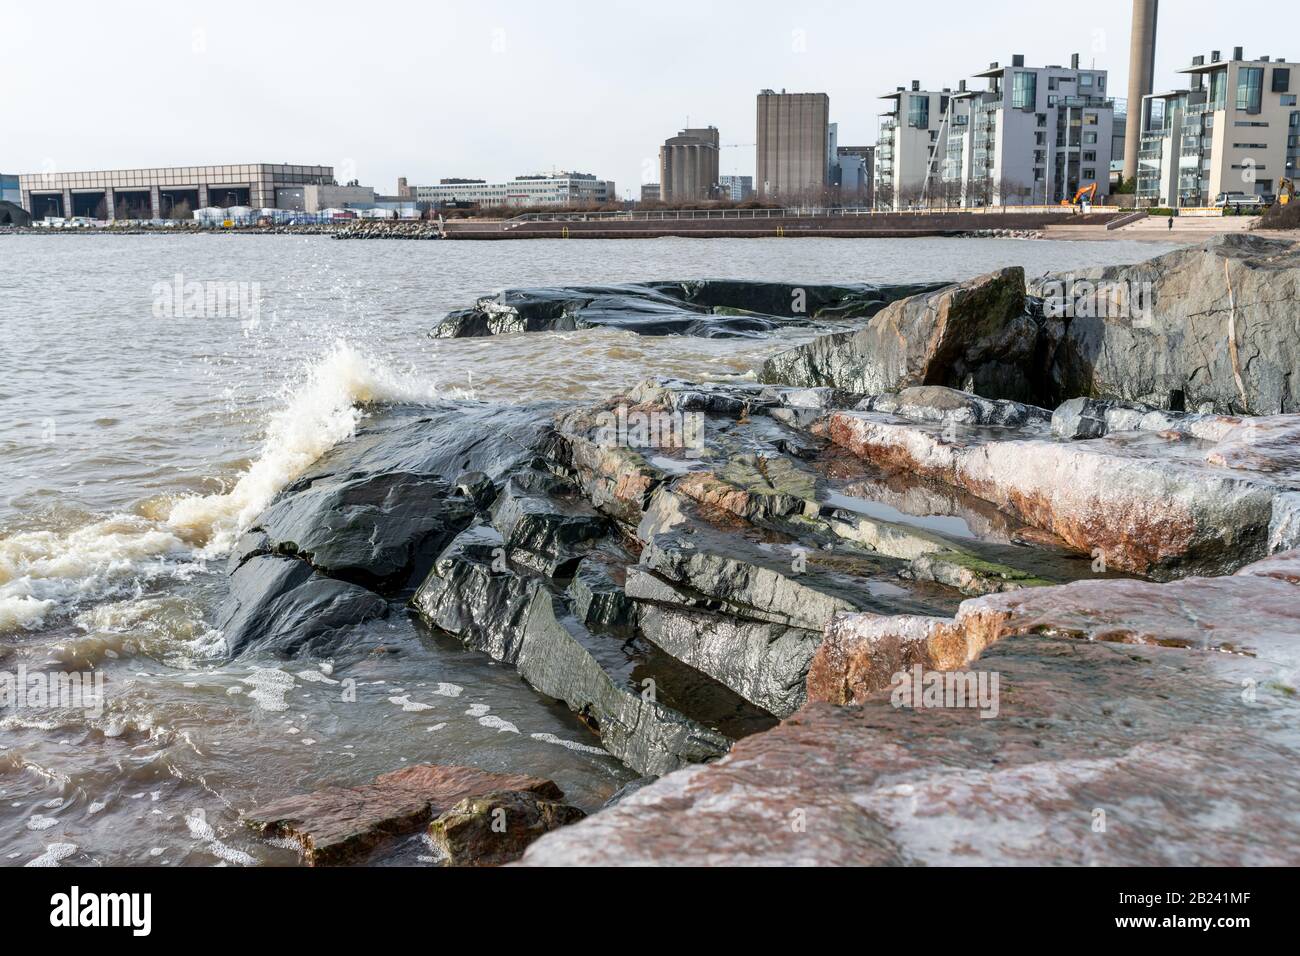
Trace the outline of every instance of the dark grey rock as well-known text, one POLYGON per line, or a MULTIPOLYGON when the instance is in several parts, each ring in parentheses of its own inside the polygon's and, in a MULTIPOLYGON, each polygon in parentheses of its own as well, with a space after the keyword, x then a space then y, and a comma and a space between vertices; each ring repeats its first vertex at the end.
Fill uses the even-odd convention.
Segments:
POLYGON ((286 659, 305 653, 327 656, 348 645, 356 626, 389 615, 389 604, 384 598, 366 588, 322 575, 300 558, 271 554, 255 554, 246 558, 229 577, 230 591, 216 622, 230 654, 237 655, 253 649, 286 659))
POLYGON ((259 518, 256 529, 265 535, 276 552, 300 555, 323 573, 387 594, 417 585, 426 576, 437 554, 474 519, 476 508, 468 499, 450 497, 452 487, 442 479, 395 472, 354 477, 329 475, 300 482, 286 489, 259 518))
POLYGON ((1054 393, 1063 399, 1082 396, 1133 401, 1175 410, 1208 406, 1215 412, 1266 415, 1300 411, 1300 333, 1295 305, 1300 296, 1300 245, 1247 234, 1225 234, 1196 247, 1180 249, 1142 263, 1049 274, 1028 284, 1031 295, 1043 299, 1054 393), (1236 327, 1236 369, 1229 334, 1230 322, 1236 327))
POLYGON ((503 535, 510 559, 550 577, 569 577, 592 543, 606 534, 612 526, 609 518, 601 514, 581 496, 578 488, 567 480, 530 468, 514 473, 506 482, 492 508, 492 522, 503 535))
POLYGON ((469 337, 523 332, 560 331, 597 327, 618 329, 651 336, 676 335, 711 337, 743 337, 764 335, 786 327, 815 321, 867 317, 896 299, 928 289, 933 285, 875 286, 864 284, 833 286, 754 282, 734 280, 694 280, 681 282, 552 288, 513 289, 480 298, 472 308, 453 311, 433 330, 433 337, 469 337))
POLYGON ((576 617, 589 627, 598 628, 622 627, 631 623, 633 606, 624 589, 625 568, 598 555, 582 559, 567 589, 576 617))
POLYGON ((984 397, 1034 401, 1041 390, 1038 380, 1042 372, 1035 360, 1039 347, 1039 324, 1028 311, 1023 270, 1017 266, 890 304, 856 331, 834 333, 768 358, 759 376, 762 382, 795 386, 827 386, 862 394, 879 394, 917 385, 941 385, 972 391, 984 397))

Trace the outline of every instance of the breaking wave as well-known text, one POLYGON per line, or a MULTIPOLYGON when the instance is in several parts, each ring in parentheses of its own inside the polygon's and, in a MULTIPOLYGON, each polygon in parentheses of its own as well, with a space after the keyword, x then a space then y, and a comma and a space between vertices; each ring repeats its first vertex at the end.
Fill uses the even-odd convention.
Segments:
POLYGON ((284 390, 284 402, 270 418, 259 453, 228 492, 179 498, 159 509, 156 518, 117 514, 69 532, 29 531, 0 538, 0 634, 41 628, 48 615, 89 600, 125 594, 160 576, 192 573, 194 560, 216 558, 228 553, 238 536, 282 488, 296 479, 330 448, 353 435, 362 418, 364 405, 432 401, 438 397, 437 385, 408 374, 398 374, 381 361, 340 340, 324 356, 309 367, 300 383, 284 390))

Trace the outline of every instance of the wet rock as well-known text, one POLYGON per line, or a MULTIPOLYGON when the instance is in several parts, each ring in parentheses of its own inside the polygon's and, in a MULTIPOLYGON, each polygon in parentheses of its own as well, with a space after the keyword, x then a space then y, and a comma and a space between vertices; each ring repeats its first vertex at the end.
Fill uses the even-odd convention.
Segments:
POLYGON ((740 619, 733 616, 642 601, 637 624, 647 639, 670 655, 721 682, 747 700, 779 717, 788 716, 804 704, 807 672, 814 653, 823 638, 819 631, 740 619))
POLYGON ((722 761, 673 773, 576 825, 538 840, 524 857, 525 865, 1280 865, 1300 855, 1300 785, 1284 769, 1300 758, 1296 680, 1300 557, 1290 553, 1228 577, 1162 584, 1134 581, 1084 583, 968 601, 955 621, 955 638, 927 642, 922 618, 849 617, 861 640, 850 658, 855 666, 809 683, 810 695, 862 701, 853 707, 813 702, 778 728, 740 741, 722 761), (957 668, 999 691, 984 706, 896 706, 889 679, 915 665, 957 668))
POLYGON ((487 475, 476 471, 471 471, 463 474, 455 480, 455 493, 471 500, 480 511, 488 509, 496 499, 497 493, 497 487, 487 475))
POLYGON ((302 654, 329 655, 352 642, 356 625, 388 616, 389 604, 382 596, 358 585, 325 576, 300 558, 269 554, 255 554, 247 557, 229 577, 229 593, 215 621, 230 655, 238 655, 255 648, 284 659, 302 654))
POLYGON ((512 475, 506 482, 492 508, 492 523, 501 533, 511 559, 549 577, 568 577, 594 541, 602 537, 610 530, 611 522, 580 496, 577 487, 563 479, 532 469, 526 469, 512 475))
POLYGON ((1034 357, 1038 349, 1039 327, 1026 310, 1023 269, 1009 268, 933 292, 901 300, 885 308, 857 331, 832 334, 767 359, 760 376, 761 381, 796 386, 828 386, 871 396, 913 386, 940 385, 966 389, 985 397, 1032 401, 1040 391, 1034 357))
POLYGON ((650 336, 679 335, 711 337, 755 336, 814 321, 869 316, 901 296, 910 295, 933 286, 823 286, 720 280, 557 288, 512 289, 480 298, 472 307, 451 312, 433 331, 433 337, 469 337, 512 333, 602 328, 617 329, 650 336))
POLYGON ((636 662, 620 642, 591 633, 561 607, 557 614, 557 600, 543 589, 533 596, 515 664, 522 678, 540 692, 563 701, 599 734, 602 746, 628 766, 642 774, 661 775, 688 764, 716 758, 730 747, 729 737, 690 718, 658 699, 658 693, 637 674, 636 662))
POLYGON ((308 865, 335 865, 360 861, 368 852, 389 839, 419 830, 434 818, 467 799, 486 794, 513 792, 529 793, 542 801, 559 801, 564 793, 551 781, 525 775, 494 773, 468 767, 419 764, 380 775, 371 783, 355 787, 330 787, 268 803, 245 813, 245 822, 266 838, 287 838, 298 844, 308 865))
POLYGON ((530 844, 544 834, 584 818, 586 814, 577 807, 544 798, 533 792, 510 790, 468 797, 440 815, 429 826, 429 837, 441 856, 452 866, 497 866, 518 860, 530 844))
POLYGON ((958 429, 957 433, 873 412, 832 412, 828 431, 834 441, 881 467, 904 470, 963 488, 1031 525, 1057 535, 1070 546, 1104 560, 1105 567, 1161 577, 1228 572, 1262 556, 1269 547, 1290 547, 1285 536, 1270 542, 1275 502, 1284 507, 1281 495, 1294 489, 1300 475, 1286 449, 1294 422, 1276 419, 1241 422, 1219 443, 1170 433, 1130 433, 1089 441, 1061 442, 1016 431, 958 429))
POLYGON ((825 285, 712 279, 653 283, 652 287, 680 298, 693 305, 717 310, 738 309, 769 315, 792 317, 807 315, 817 319, 854 319, 873 315, 892 301, 932 290, 943 285, 934 283, 875 286, 863 283, 825 285))
POLYGON ((1294 304, 1300 294, 1300 246, 1247 234, 1225 234, 1194 248, 1181 249, 1142 263, 1046 275, 1029 283, 1029 293, 1044 300, 1055 393, 1067 398, 1081 395, 1138 402, 1170 409, 1172 396, 1189 408, 1211 405, 1215 411, 1264 415, 1300 411, 1300 346, 1294 304))
POLYGON ((945 424, 949 423, 976 426, 1023 427, 1054 421, 1052 412, 1038 407, 1008 400, 995 400, 941 386, 916 386, 893 393, 870 396, 860 402, 856 407, 861 410, 891 414, 914 421, 945 424))
POLYGON ((280 657, 300 652, 325 653, 345 645, 349 628, 388 614, 387 597, 402 596, 426 577, 438 552, 472 521, 481 506, 478 498, 458 495, 454 480, 469 471, 476 495, 486 495, 485 483, 516 469, 549 427, 556 405, 497 406, 475 403, 451 403, 435 406, 393 406, 365 422, 352 439, 335 446, 278 495, 240 539, 230 561, 231 593, 217 616, 231 654, 262 646, 280 657))
POLYGON ((602 423, 596 416, 600 413, 585 409, 572 411, 559 417, 555 429, 542 442, 540 453, 555 466, 571 475, 593 507, 622 523, 636 525, 651 495, 667 476, 663 471, 649 464, 644 456, 636 449, 612 443, 601 436, 602 423))
POLYGON ((300 556, 325 575, 360 584, 381 593, 392 593, 419 583, 426 576, 435 556, 474 519, 477 509, 472 501, 452 497, 452 485, 441 479, 401 472, 389 472, 358 477, 330 475, 303 480, 287 488, 258 519, 256 528, 266 536, 275 552, 300 556))
MULTIPOLYGON (((795 539, 782 540, 739 524, 733 528, 711 522, 671 492, 663 491, 659 495, 676 516, 676 520, 653 523, 655 512, 650 512, 638 532, 644 542, 639 566, 684 592, 702 595, 713 607, 744 618, 820 632, 835 614, 846 610, 882 610, 910 608, 922 614, 943 606, 944 601, 911 592, 896 580, 903 563, 884 556, 817 552, 795 539)), ((645 596, 638 577, 638 588, 629 580, 628 593, 633 598, 645 596)))
POLYGON ((579 564, 567 589, 576 617, 589 627, 622 627, 631 623, 633 607, 624 590, 626 567, 597 556, 584 558, 579 564))
MULTIPOLYGON (((412 601, 427 622, 458 637, 466 646, 516 668, 521 678, 541 693, 564 702, 596 733, 607 751, 640 773, 661 774, 689 763, 713 758, 725 752, 731 741, 724 733, 688 716, 664 700, 658 685, 670 682, 627 637, 594 633, 543 580, 504 560, 500 536, 492 529, 473 529, 451 544, 412 601)), ((700 706, 700 699, 686 699, 687 708, 700 706)))
POLYGON ((436 562, 434 568, 413 597, 412 603, 427 623, 459 638, 467 645, 505 663, 515 663, 523 636, 527 610, 540 581, 513 573, 508 563, 504 539, 496 529, 488 525, 479 525, 468 530, 454 540, 436 562))
POLYGON ((1017 635, 1040 633, 1065 634, 1078 639, 1122 644, 1185 648, 1226 658, 1224 663, 1213 657, 1207 667, 1234 671, 1230 658, 1240 656, 1261 667, 1277 669, 1275 677, 1294 687, 1300 662, 1300 643, 1294 639, 1300 619, 1297 584, 1300 553, 1288 552, 1247 566, 1233 576, 1189 579, 1163 584, 1133 580, 1096 581, 983 597, 964 602, 953 619, 908 616, 844 615, 831 624, 808 677, 809 699, 840 703, 859 702, 890 685, 893 675, 918 663, 928 670, 954 670, 962 667, 994 642, 1017 635))

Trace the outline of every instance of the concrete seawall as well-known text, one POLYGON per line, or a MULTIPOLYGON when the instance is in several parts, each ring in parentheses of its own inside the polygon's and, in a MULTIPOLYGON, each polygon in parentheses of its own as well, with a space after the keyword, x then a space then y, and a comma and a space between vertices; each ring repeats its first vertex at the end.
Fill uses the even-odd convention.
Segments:
POLYGON ((682 237, 689 238, 769 238, 773 237, 888 238, 949 236, 985 230, 1034 230, 1064 224, 1104 227, 1117 213, 1076 214, 1064 210, 1060 213, 950 213, 724 219, 544 221, 522 223, 450 221, 445 226, 446 239, 496 240, 546 238, 597 239, 682 237))

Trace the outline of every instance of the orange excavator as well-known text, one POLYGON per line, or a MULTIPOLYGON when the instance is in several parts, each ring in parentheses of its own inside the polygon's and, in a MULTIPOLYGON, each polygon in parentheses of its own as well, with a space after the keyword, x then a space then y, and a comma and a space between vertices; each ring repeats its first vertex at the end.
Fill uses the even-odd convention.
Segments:
POLYGON ((1060 200, 1060 206, 1076 206, 1081 204, 1085 196, 1089 204, 1093 204, 1098 190, 1098 186, 1095 182, 1086 186, 1079 188, 1071 200, 1060 200))

